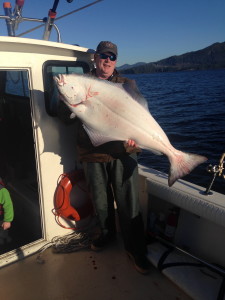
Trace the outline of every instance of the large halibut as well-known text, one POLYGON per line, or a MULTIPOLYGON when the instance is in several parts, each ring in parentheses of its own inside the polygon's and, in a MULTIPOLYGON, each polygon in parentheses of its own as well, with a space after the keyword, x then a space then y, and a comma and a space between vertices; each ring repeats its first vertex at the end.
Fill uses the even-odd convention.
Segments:
POLYGON ((156 154, 163 154, 167 156, 170 162, 170 169, 168 181, 170 187, 178 179, 188 174, 198 165, 206 161, 206 157, 194 154, 185 153, 174 148, 163 130, 149 112, 146 102, 143 97, 132 89, 123 88, 121 84, 112 83, 108 81, 98 79, 92 76, 74 74, 64 75, 61 74, 54 78, 58 88, 61 98, 69 108, 74 116, 76 116, 82 120, 84 128, 88 134, 94 146, 97 146, 110 141, 121 141, 134 140, 140 148, 149 150, 156 154))

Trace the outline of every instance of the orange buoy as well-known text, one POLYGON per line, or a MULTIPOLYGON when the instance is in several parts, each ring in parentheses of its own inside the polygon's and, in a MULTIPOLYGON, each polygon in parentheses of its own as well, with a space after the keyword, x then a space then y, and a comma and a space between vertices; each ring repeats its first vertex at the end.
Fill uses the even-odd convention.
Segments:
POLYGON ((89 194, 85 185, 85 177, 84 172, 81 168, 80 170, 76 170, 71 172, 60 175, 58 184, 55 192, 54 199, 54 208, 53 212, 57 218, 57 223, 61 226, 65 228, 59 221, 59 217, 65 218, 74 221, 79 221, 89 216, 93 213, 93 206, 89 194), (72 201, 71 192, 75 187, 75 194, 74 196, 75 202, 72 206, 72 201), (82 194, 82 201, 83 203, 79 203, 79 195, 77 194, 82 194))

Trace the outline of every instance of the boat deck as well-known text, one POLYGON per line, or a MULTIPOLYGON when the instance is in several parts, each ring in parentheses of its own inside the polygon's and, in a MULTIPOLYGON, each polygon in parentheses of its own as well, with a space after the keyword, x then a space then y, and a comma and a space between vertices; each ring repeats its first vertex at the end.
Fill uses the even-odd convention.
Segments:
POLYGON ((151 272, 147 275, 143 275, 137 272, 124 251, 121 239, 118 237, 116 242, 100 252, 94 252, 89 249, 86 249, 64 254, 60 253, 59 254, 53 253, 52 248, 49 248, 42 253, 41 258, 44 261, 38 262, 36 254, 18 262, 5 267, 1 269, 0 277, 1 287, 1 299, 14 300, 20 299, 27 300, 71 300, 75 299, 84 300, 94 299, 111 300, 122 300, 126 299, 133 300, 190 300, 191 298, 185 294, 173 283, 168 279, 153 266, 151 272))

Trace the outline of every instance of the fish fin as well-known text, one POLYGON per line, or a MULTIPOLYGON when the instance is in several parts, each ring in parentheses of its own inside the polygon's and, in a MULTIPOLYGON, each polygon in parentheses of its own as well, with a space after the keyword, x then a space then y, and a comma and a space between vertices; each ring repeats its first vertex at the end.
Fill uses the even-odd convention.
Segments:
POLYGON ((195 154, 180 152, 180 155, 173 156, 170 160, 171 165, 169 174, 168 183, 170 187, 174 184, 176 180, 183 177, 188 174, 196 167, 200 164, 205 162, 207 159, 206 157, 195 154))
POLYGON ((87 133, 93 145, 94 146, 96 147, 105 143, 108 142, 115 140, 114 138, 113 140, 113 138, 109 136, 105 136, 98 133, 92 129, 87 126, 83 124, 83 127, 87 133))
POLYGON ((125 91, 136 101, 140 104, 149 112, 148 104, 146 99, 144 97, 139 90, 137 85, 135 81, 136 80, 130 80, 126 82, 125 82, 122 86, 125 91))

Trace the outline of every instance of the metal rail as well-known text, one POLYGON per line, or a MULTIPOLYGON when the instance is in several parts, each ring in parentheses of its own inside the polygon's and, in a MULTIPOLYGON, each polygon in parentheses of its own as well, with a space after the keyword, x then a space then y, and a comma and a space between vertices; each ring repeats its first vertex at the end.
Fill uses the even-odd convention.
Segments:
POLYGON ((213 174, 213 177, 208 187, 205 192, 206 195, 211 195, 212 193, 210 191, 215 180, 217 175, 223 177, 221 178, 225 179, 225 174, 223 174, 224 170, 225 160, 225 153, 223 153, 221 157, 218 165, 211 166, 213 165, 210 164, 207 168, 207 170, 208 172, 213 174))
MULTIPOLYGON (((11 4, 8 2, 4 2, 3 4, 5 12, 5 15, 0 15, 0 19, 5 19, 9 37, 12 36, 20 37, 44 26, 45 26, 43 37, 44 40, 49 40, 52 28, 56 30, 58 38, 57 41, 61 43, 61 37, 59 29, 55 24, 55 21, 59 20, 72 14, 82 10, 100 2, 104 0, 97 0, 84 6, 74 10, 61 16, 56 19, 56 11, 59 1, 60 0, 55 0, 52 9, 50 9, 47 18, 39 19, 34 18, 22 17, 22 9, 24 4, 24 0, 16 0, 15 10, 12 10, 11 4), (16 36, 15 32, 18 28, 19 23, 24 21, 28 21, 35 22, 43 23, 42 24, 24 32, 17 35, 16 36)), ((70 3, 74 0, 67 0, 68 3, 70 3)))
MULTIPOLYGON (((98 4, 96 3, 100 2, 104 0, 99 0, 95 1, 89 4, 74 10, 57 18, 55 18, 55 21, 57 21, 71 14, 75 13, 84 9, 93 5, 98 4)), ((17 35, 17 37, 19 37, 24 36, 24 35, 29 33, 44 26, 46 24, 42 24, 42 25, 37 26, 20 34, 17 35)), ((42 21, 43 23, 43 20, 42 21)))

